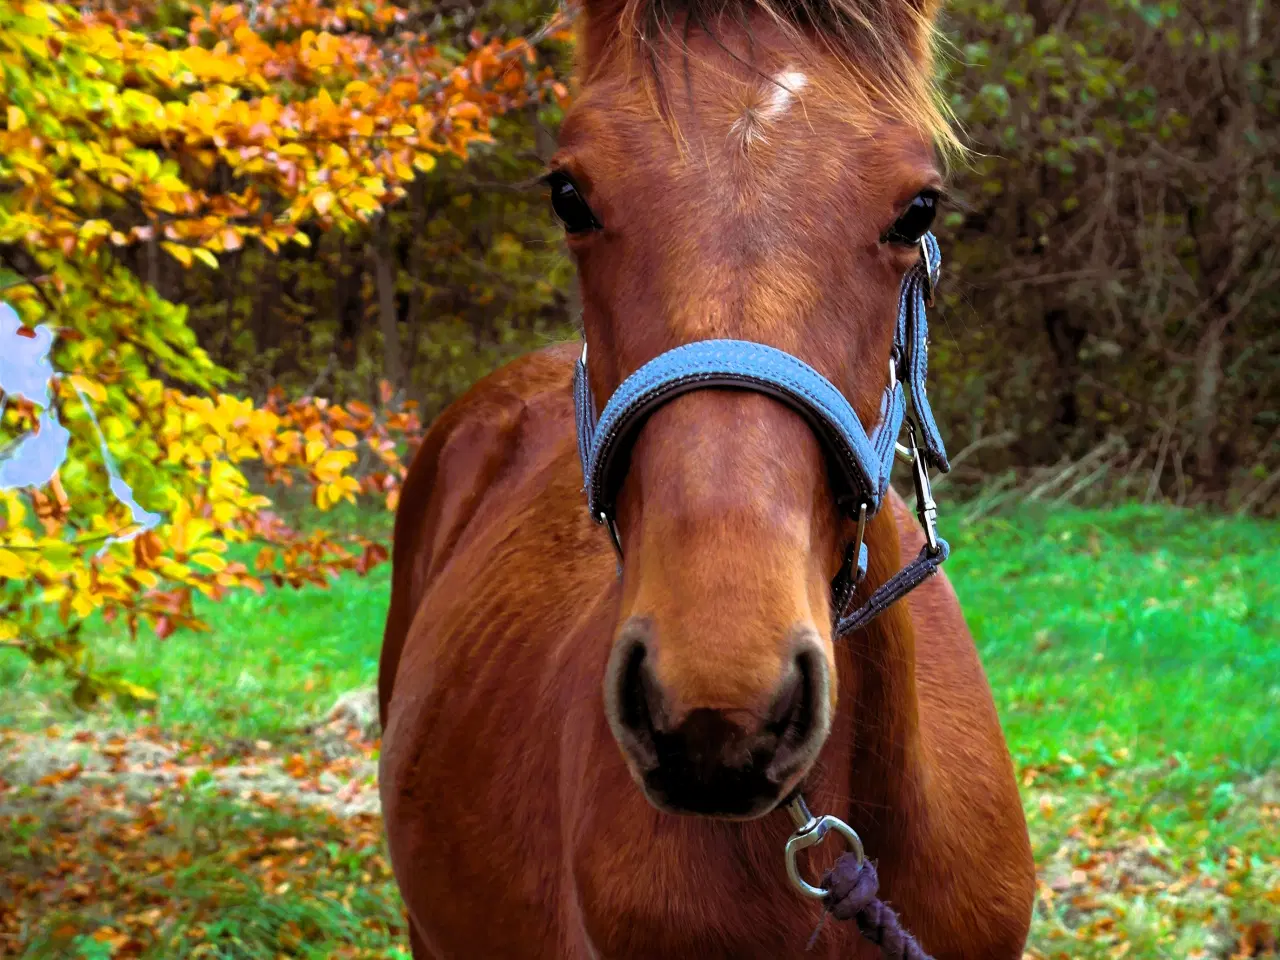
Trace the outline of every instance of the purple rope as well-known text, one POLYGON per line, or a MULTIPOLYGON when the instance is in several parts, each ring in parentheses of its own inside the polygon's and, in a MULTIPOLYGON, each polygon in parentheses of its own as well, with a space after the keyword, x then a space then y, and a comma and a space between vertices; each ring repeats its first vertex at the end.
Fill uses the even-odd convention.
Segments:
MULTIPOLYGON (((853 920, 864 938, 880 947, 883 960, 932 960, 915 939, 903 930, 898 917, 892 909, 877 898, 878 877, 875 865, 869 860, 859 861, 854 854, 843 854, 823 878, 821 886, 829 892, 824 899, 825 910, 823 924, 828 914, 839 920, 853 920)), ((822 928, 821 923, 808 944, 812 948, 822 928)))

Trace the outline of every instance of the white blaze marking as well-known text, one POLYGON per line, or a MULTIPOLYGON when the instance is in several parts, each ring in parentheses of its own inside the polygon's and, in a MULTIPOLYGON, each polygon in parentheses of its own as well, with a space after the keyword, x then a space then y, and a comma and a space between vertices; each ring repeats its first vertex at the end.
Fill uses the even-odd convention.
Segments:
POLYGON ((770 97, 760 111, 760 115, 765 118, 773 118, 786 111, 795 98, 795 95, 807 85, 807 78, 803 73, 796 71, 785 71, 775 76, 769 90, 770 97))

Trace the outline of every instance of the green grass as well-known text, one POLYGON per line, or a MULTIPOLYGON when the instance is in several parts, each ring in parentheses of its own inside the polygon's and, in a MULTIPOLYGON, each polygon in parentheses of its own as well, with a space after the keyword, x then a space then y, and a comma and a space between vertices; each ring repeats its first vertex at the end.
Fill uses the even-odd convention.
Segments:
MULTIPOLYGON (((364 576, 347 575, 324 587, 269 589, 261 597, 246 590, 232 593, 219 603, 196 597, 195 613, 211 627, 210 633, 182 632, 161 641, 144 627, 132 641, 122 626, 109 626, 95 616, 85 628, 95 638, 89 645, 98 668, 116 671, 159 695, 155 711, 131 718, 105 707, 96 719, 125 725, 139 719, 185 736, 205 734, 221 738, 275 738, 290 732, 345 691, 374 682, 389 595, 390 565, 385 563, 364 576)), ((65 684, 57 673, 35 667, 15 651, 0 651, 0 728, 34 729, 53 723, 76 723, 83 716, 67 704, 65 684)), ((389 514, 362 516, 343 506, 323 515, 325 528, 345 533, 360 527, 365 533, 390 538, 389 514)), ((252 563, 255 549, 234 547, 227 557, 252 563)), ((314 512, 306 511, 298 525, 310 528, 318 522, 314 512)))
MULTIPOLYGON (((953 513, 946 530, 954 549, 947 567, 978 642, 1020 776, 1038 864, 1046 885, 1066 884, 1059 896, 1041 898, 1030 957, 1228 957, 1241 925, 1258 922, 1280 928, 1280 812, 1255 798, 1257 779, 1280 766, 1280 530, 1276 523, 1215 518, 1166 509, 1127 508, 1102 512, 1024 510, 966 525, 953 513), (1185 891, 1179 883, 1108 887, 1134 850, 1154 845, 1168 878, 1195 877, 1185 891)), ((286 740, 301 721, 322 711, 343 691, 374 682, 389 580, 385 565, 368 578, 348 577, 325 589, 234 595, 218 605, 201 604, 213 632, 134 642, 104 626, 93 644, 100 663, 160 692, 156 712, 128 717, 108 705, 93 724, 153 723, 183 738, 286 740)), ((385 956, 396 910, 394 886, 374 868, 377 924, 357 925, 332 896, 241 885, 228 895, 228 876, 212 862, 185 874, 172 896, 197 904, 230 896, 215 957, 323 956, 328 942, 385 956), (270 931, 300 931, 305 950, 270 931)), ((0 651, 0 727, 32 728, 85 721, 68 703, 58 679, 0 651)), ((199 814, 225 847, 240 843, 241 814, 210 806, 199 814)), ((38 929, 24 956, 43 956, 53 921, 35 920, 38 929)), ((180 924, 167 932, 168 944, 185 944, 180 924)), ((305 836, 306 818, 279 828, 305 836)))
POLYGON ((1061 511, 985 521, 953 538, 954 556, 947 566, 981 651, 1012 749, 1021 764, 1039 767, 1055 764, 1062 752, 1082 755, 1127 749, 1130 763, 1162 762, 1174 756, 1208 774, 1229 776, 1262 772, 1280 755, 1280 524, 1203 518, 1167 509, 1128 509, 1105 512, 1061 511))
MULTIPOLYGON (((135 801, 128 811, 107 812, 88 830, 82 821, 83 805, 70 798, 11 818, 0 849, 13 876, 62 875, 66 890, 36 915, 20 956, 53 960, 97 960, 119 955, 154 960, 203 957, 230 960, 286 956, 317 960, 335 958, 409 959, 403 913, 386 860, 377 818, 367 817, 356 828, 332 818, 228 801, 203 788, 188 786, 151 803, 135 801), (69 841, 82 849, 90 845, 118 848, 117 855, 59 857, 59 848, 69 841), (147 929, 146 941, 121 931, 147 929)), ((0 939, 0 957, 9 955, 0 939)))
POLYGON ((1134 957, 1225 957, 1250 922, 1280 931, 1280 809, 1257 800, 1255 786, 1280 755, 1280 525, 1155 509, 1030 512, 960 526, 948 568, 979 646, 1024 791, 1024 805, 1041 876, 1067 880, 1073 868, 1083 868, 1080 882, 1066 883, 1065 895, 1039 902, 1032 941, 1041 956, 1060 958, 1116 956, 1123 947, 1134 957), (1153 849, 1156 883, 1130 883, 1123 868, 1153 849), (1095 903, 1083 918, 1080 897, 1095 903))
MULTIPOLYGON (((218 604, 199 598, 195 610, 211 627, 210 633, 181 633, 160 641, 144 629, 133 642, 124 631, 101 625, 92 646, 97 663, 157 692, 158 706, 145 720, 184 734, 253 738, 277 736, 301 724, 311 713, 329 706, 340 692, 371 683, 376 673, 389 589, 389 566, 383 565, 364 578, 349 575, 324 588, 270 590, 260 597, 246 591, 230 595, 218 604)), ((29 728, 56 722, 75 722, 79 715, 65 704, 65 686, 58 675, 33 667, 19 656, 0 651, 0 687, 7 691, 0 699, 0 726, 29 728)))

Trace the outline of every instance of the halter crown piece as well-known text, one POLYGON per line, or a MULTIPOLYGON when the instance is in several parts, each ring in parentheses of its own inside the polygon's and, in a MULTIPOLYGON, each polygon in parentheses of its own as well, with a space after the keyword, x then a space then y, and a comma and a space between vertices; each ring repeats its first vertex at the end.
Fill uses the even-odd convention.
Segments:
POLYGON ((684 393, 703 388, 731 388, 757 391, 783 402, 805 418, 827 453, 838 506, 858 523, 856 539, 846 549, 844 563, 831 584, 836 636, 861 628, 936 571, 949 554, 948 543, 936 535, 936 509, 929 486, 928 465, 945 472, 951 468, 926 395, 927 351, 926 306, 931 305, 942 260, 937 241, 929 232, 920 241, 921 258, 906 274, 902 283, 887 387, 881 401, 879 421, 868 433, 844 396, 832 383, 798 357, 757 342, 725 339, 697 341, 669 350, 642 366, 619 386, 597 418, 587 374, 586 346, 575 367, 574 388, 578 445, 590 514, 609 530, 621 565, 622 553, 614 516, 614 500, 625 470, 626 457, 644 421, 658 407, 684 393), (867 548, 863 538, 866 520, 884 504, 895 456, 912 465, 917 509, 927 540, 918 557, 873 592, 863 605, 847 614, 853 593, 867 572, 867 548), (896 442, 906 419, 910 447, 896 442))

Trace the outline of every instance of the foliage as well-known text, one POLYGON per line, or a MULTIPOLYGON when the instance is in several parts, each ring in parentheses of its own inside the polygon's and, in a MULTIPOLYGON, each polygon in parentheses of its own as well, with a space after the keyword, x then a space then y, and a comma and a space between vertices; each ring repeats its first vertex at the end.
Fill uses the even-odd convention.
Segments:
MULTIPOLYGON (((951 173, 949 215, 939 229, 945 250, 943 304, 934 318, 933 395, 953 452, 979 444, 957 470, 954 489, 971 492, 1012 469, 1022 476, 1101 452, 1072 497, 1198 503, 1270 514, 1280 507, 1280 347, 1273 318, 1280 312, 1280 261, 1270 241, 1280 220, 1280 102, 1276 77, 1280 14, 1273 0, 1072 0, 957 0, 945 6, 945 91, 974 155, 951 173)), ((374 379, 386 376, 433 413, 488 368, 572 326, 575 303, 572 276, 539 193, 521 188, 550 154, 558 106, 508 112, 466 167, 450 159, 377 229, 329 243, 322 253, 298 249, 240 259, 235 301, 201 272, 177 276, 201 341, 229 367, 249 371, 256 396, 277 383, 304 390, 318 379, 336 396, 369 396, 374 379), (393 276, 393 298, 382 297, 385 276, 393 276)), ((446 30, 461 34, 485 16, 528 30, 529 5, 460 4, 446 30)))
POLYGON ((7 121, 0 137, 0 257, 6 265, 5 295, 29 325, 44 324, 56 334, 52 407, 45 412, 30 397, 6 396, 0 417, 0 440, 34 433, 42 413, 53 413, 71 433, 68 459, 45 490, 0 490, 0 642, 38 659, 64 663, 82 703, 106 689, 133 698, 154 694, 122 679, 99 675, 81 637, 86 617, 97 611, 133 631, 147 623, 162 637, 178 627, 200 627, 191 602, 197 593, 215 598, 234 588, 321 582, 342 569, 364 570, 386 558, 385 548, 359 537, 346 543, 321 530, 301 536, 266 510, 271 501, 251 490, 245 464, 256 463, 255 480, 308 484, 320 508, 367 493, 394 507, 405 453, 421 428, 412 403, 400 404, 391 388, 341 405, 264 390, 256 403, 222 391, 234 378, 198 345, 188 306, 167 298, 171 271, 209 270, 258 250, 310 249, 326 233, 345 237, 387 217, 386 210, 431 175, 442 156, 465 156, 472 145, 489 141, 494 116, 567 94, 527 40, 498 41, 473 32, 467 52, 431 42, 415 6, 296 1, 242 5, 140 4, 75 7, 33 1, 0 4, 0 111, 7 121), (252 563, 226 560, 227 545, 252 539, 267 544, 252 563), (131 511, 119 491, 135 494, 144 512, 131 511))
MULTIPOLYGON (((489 0, 443 4, 275 0, 239 5, 152 2, 129 5, 0 5, 0 46, 6 78, 0 171, 0 286, 28 322, 57 329, 55 406, 72 432, 71 462, 48 491, 7 497, 0 514, 2 641, 67 665, 84 700, 98 690, 78 623, 101 604, 126 621, 168 629, 190 623, 194 593, 266 582, 249 557, 216 571, 177 555, 167 526, 155 531, 174 579, 131 587, 128 577, 156 548, 111 494, 92 425, 74 384, 101 410, 108 447, 141 505, 174 522, 179 501, 204 522, 224 499, 212 543, 276 531, 285 581, 377 561, 376 547, 252 520, 268 477, 295 476, 326 502, 348 494, 392 495, 401 466, 380 458, 406 453, 420 424, 494 365, 573 329, 573 276, 535 180, 551 150, 564 99, 565 48, 549 42, 539 68, 529 43, 488 40, 494 35, 565 39, 545 0, 489 0), (175 422, 199 444, 226 445, 203 461, 166 460, 175 422), (9 546, 21 524, 34 545, 53 550, 49 569, 9 546), (91 559, 110 532, 139 537, 91 559), (380 431, 370 439, 340 422, 347 415, 380 431)), ((1272 319, 1280 306, 1280 262, 1270 241, 1280 216, 1276 6, 1268 0, 1229 5, 1216 0, 956 0, 945 15, 952 56, 944 83, 976 155, 952 176, 955 207, 944 225, 944 303, 934 323, 933 395, 953 452, 968 448, 951 480, 953 497, 1017 475, 1027 491, 1072 461, 1082 468, 1055 489, 1063 499, 1201 501, 1266 513, 1280 507, 1280 352, 1272 319)), ((0 441, 29 432, 40 410, 12 400, 0 411, 0 441)))
POLYGON ((1110 439, 1116 443, 1097 480, 1110 497, 1214 502, 1247 510, 1280 506, 1280 348, 1275 318, 1280 307, 1280 260, 1273 239, 1280 224, 1280 45, 1280 9, 1270 0, 957 0, 946 8, 951 54, 947 84, 952 106, 976 152, 972 164, 955 175, 956 207, 945 228, 946 309, 933 354, 941 407, 955 445, 1009 435, 960 472, 975 484, 1004 469, 1082 457, 1110 439))
MULTIPOLYGON (((947 528, 955 553, 947 565, 978 640, 1020 779, 1041 881, 1028 958, 1062 959, 1263 956, 1280 931, 1280 710, 1276 710, 1280 585, 1266 575, 1280 560, 1276 524, 1208 519, 1168 508, 1108 512, 1016 513, 947 528)), ((375 800, 376 743, 299 730, 347 689, 372 685, 388 582, 385 566, 369 579, 345 573, 331 589, 195 600, 218 625, 202 644, 133 643, 118 625, 104 628, 102 653, 156 684, 161 697, 154 715, 102 714, 92 726, 50 696, 55 680, 12 659, 0 662, 0 684, 11 691, 0 732, 0 857, 12 866, 0 880, 0 931, 23 957, 76 956, 68 944, 119 943, 118 956, 188 956, 201 946, 212 956, 388 957, 405 948, 400 901, 372 817, 351 811, 354 799, 375 800)), ((386 519, 366 510, 379 529, 386 519)))

